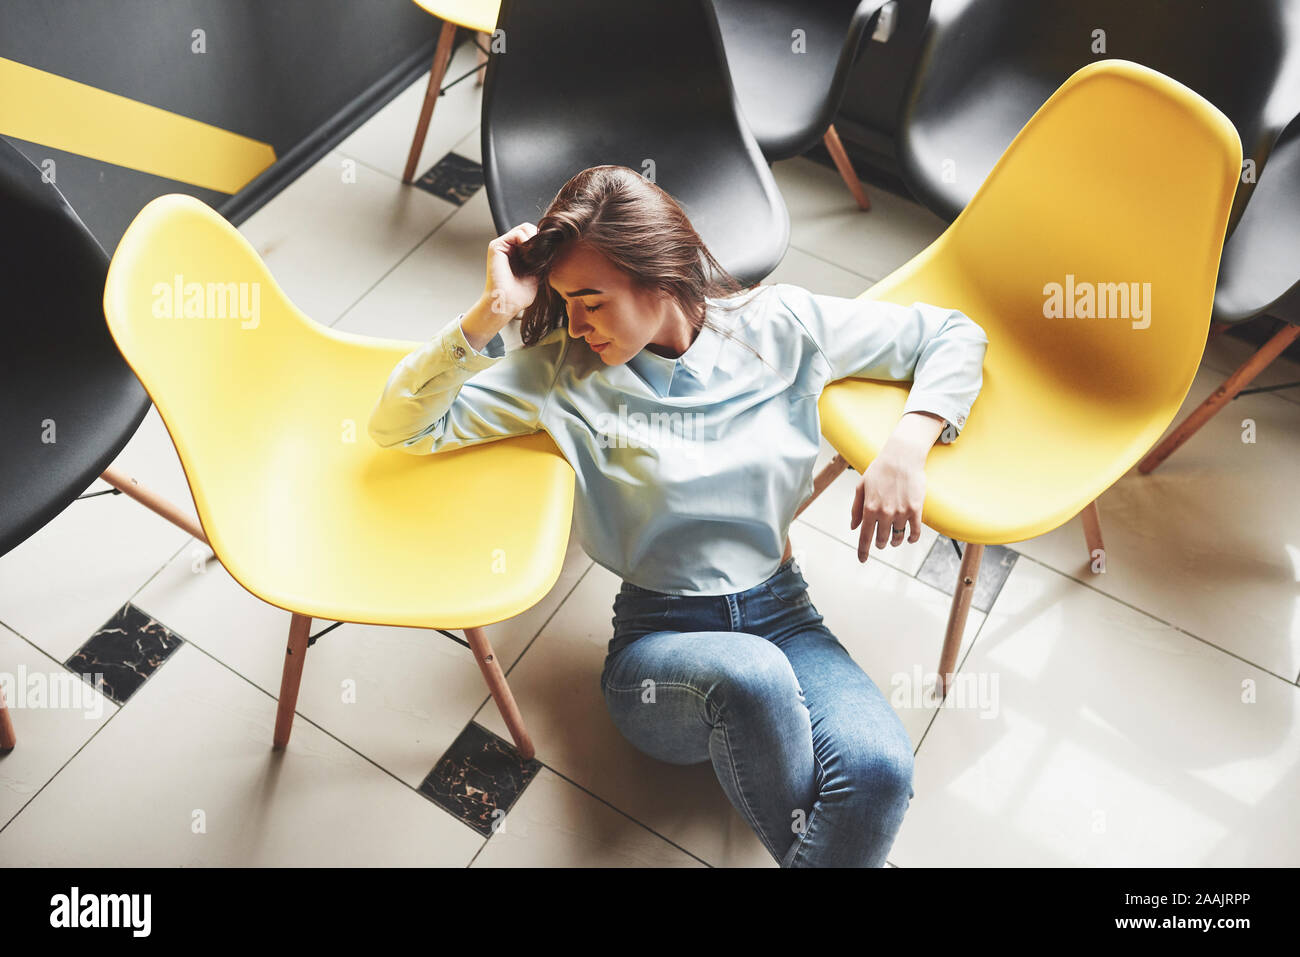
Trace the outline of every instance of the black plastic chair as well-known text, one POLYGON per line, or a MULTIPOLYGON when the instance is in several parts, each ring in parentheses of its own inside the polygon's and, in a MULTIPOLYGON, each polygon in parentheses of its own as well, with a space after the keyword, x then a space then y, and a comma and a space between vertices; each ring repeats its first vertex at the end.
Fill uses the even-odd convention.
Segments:
POLYGON ((874 22, 883 24, 884 41, 893 18, 879 19, 883 8, 895 9, 897 0, 713 0, 724 44, 729 71, 745 118, 769 163, 798 156, 822 140, 860 209, 869 210, 871 205, 832 122, 845 93, 848 75, 874 22), (795 31, 800 30, 801 52, 796 52, 795 31))
POLYGON ((4 255, 0 255, 0 293, 3 297, 4 321, 0 329, 0 444, 0 555, 8 552, 60 513, 104 471, 133 435, 151 404, 147 394, 121 356, 106 327, 101 303, 109 258, 56 187, 43 181, 42 172, 7 141, 0 140, 0 232, 4 255))
MULTIPOLYGON (((104 251, 53 183, 44 182, 42 172, 6 140, 0 139, 0 307, 0 449, 0 556, 10 551, 53 519, 99 477, 205 540, 198 524, 110 467, 146 415, 151 401, 109 336, 102 305, 108 261, 104 251)), ((0 700, 0 751, 14 747, 12 723, 0 700)))
MULTIPOLYGON (((1073 0, 933 0, 925 37, 899 127, 899 159, 904 179, 913 194, 939 216, 955 220, 1024 123, 1070 74, 1093 60, 1110 57, 1132 60, 1162 72, 1201 94, 1232 120, 1240 137, 1247 164, 1233 204, 1219 276, 1211 334, 1271 311, 1288 314, 1284 300, 1300 277, 1300 261, 1293 256, 1300 199, 1300 146, 1288 129, 1300 112, 1300 3, 1286 0, 1097 0, 1082 5, 1073 0)), ((1147 474, 1238 393, 1300 333, 1289 321, 1200 408, 1143 459, 1138 470, 1147 474)))
POLYGON ((522 222, 537 221, 563 184, 582 169, 605 164, 622 165, 645 174, 677 199, 718 262, 746 286, 763 280, 783 258, 789 239, 789 216, 763 154, 738 109, 711 0, 664 0, 643 4, 580 0, 545 3, 504 0, 498 20, 507 48, 490 56, 484 84, 481 131, 485 181, 495 226, 501 234, 522 222))
MULTIPOLYGON (((1300 281, 1300 261, 1296 258, 1300 245, 1300 122, 1293 122, 1274 145, 1268 161, 1267 174, 1254 186, 1254 194, 1225 246, 1216 293, 1216 320, 1225 323, 1242 321, 1283 307, 1300 281)), ((1288 304, 1294 313, 1297 303, 1292 299, 1288 304)))

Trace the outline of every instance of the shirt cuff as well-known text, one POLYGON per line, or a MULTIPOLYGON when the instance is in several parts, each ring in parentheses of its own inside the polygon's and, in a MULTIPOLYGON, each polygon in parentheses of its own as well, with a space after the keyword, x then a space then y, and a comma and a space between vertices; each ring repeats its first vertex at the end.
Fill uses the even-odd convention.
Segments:
POLYGON ((461 327, 461 321, 466 313, 461 313, 446 325, 440 334, 444 356, 450 363, 467 372, 475 372, 495 364, 504 354, 503 344, 499 332, 486 346, 486 352, 479 352, 470 344, 461 327))
POLYGON ((959 435, 966 422, 967 410, 947 403, 929 398, 923 395, 914 395, 910 394, 904 405, 903 414, 914 412, 926 412, 941 416, 949 426, 959 435))

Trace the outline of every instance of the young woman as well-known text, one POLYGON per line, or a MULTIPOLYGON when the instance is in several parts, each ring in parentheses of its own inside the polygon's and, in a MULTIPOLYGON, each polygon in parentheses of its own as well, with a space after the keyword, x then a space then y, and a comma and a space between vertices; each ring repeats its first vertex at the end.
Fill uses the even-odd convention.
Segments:
POLYGON ((975 322, 956 310, 823 296, 787 283, 742 290, 711 256, 679 205, 664 191, 624 166, 601 166, 582 171, 563 187, 537 226, 525 223, 489 243, 484 295, 395 367, 372 414, 368 432, 380 446, 429 454, 546 429, 578 476, 575 528, 589 557, 621 578, 600 686, 614 724, 633 745, 659 760, 681 764, 711 761, 723 790, 781 866, 882 866, 914 793, 912 743, 885 697, 823 623, 786 538, 794 513, 810 494, 819 443, 818 397, 828 382, 848 376, 914 381, 899 424, 857 487, 850 527, 861 528, 858 554, 919 539, 927 454, 947 422, 958 433, 980 389, 987 337, 975 322), (522 348, 505 353, 498 332, 522 311, 522 348))

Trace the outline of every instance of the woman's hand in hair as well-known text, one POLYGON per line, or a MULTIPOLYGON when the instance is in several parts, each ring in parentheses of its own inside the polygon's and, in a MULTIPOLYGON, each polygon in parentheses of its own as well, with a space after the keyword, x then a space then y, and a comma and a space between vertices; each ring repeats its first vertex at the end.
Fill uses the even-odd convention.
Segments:
POLYGON ((487 273, 484 296, 493 314, 499 316, 503 325, 534 301, 538 289, 539 277, 517 277, 510 266, 509 254, 512 247, 533 237, 539 231, 533 223, 523 223, 488 243, 487 273))

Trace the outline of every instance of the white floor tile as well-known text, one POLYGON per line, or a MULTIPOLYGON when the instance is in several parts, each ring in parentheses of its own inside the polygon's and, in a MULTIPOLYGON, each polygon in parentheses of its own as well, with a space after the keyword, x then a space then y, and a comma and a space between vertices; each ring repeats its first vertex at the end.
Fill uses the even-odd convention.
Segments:
POLYGON ((0 861, 12 866, 466 866, 484 839, 425 797, 306 722, 299 722, 286 751, 277 753, 270 748, 275 708, 267 695, 193 647, 182 646, 103 729, 0 834, 0 861))
POLYGON ((912 201, 875 187, 868 187, 873 208, 866 212, 859 209, 836 171, 801 156, 772 165, 775 178, 791 216, 791 246, 868 279, 879 280, 903 264, 940 236, 948 224, 912 201))
POLYGON ((7 754, 0 754, 0 829, 6 825, 118 709, 117 705, 88 682, 63 667, 6 628, 0 627, 0 674, 6 676, 0 680, 17 740, 15 748, 7 754))
POLYGON ((241 225, 240 230, 255 247, 278 284, 295 305, 319 324, 331 325, 458 207, 413 186, 404 186, 398 181, 334 150, 241 225))
POLYGON ((1300 689, 1124 606, 1049 569, 1022 559, 1012 572, 962 671, 996 678, 996 713, 970 708, 941 709, 918 754, 914 798, 890 857, 901 866, 1293 866, 1300 858, 1300 835, 1292 824, 1300 766, 1300 689))
POLYGON ((139 428, 111 466, 135 480, 143 487, 167 500, 197 521, 197 513, 182 465, 163 421, 156 407, 151 405, 139 428))
MULTIPOLYGON (((0 621, 60 662, 66 660, 191 539, 187 533, 123 495, 103 495, 73 503, 37 533, 0 558, 0 621)), ((103 491, 110 487, 97 479, 87 491, 103 491)))
POLYGON ((471 866, 478 867, 702 867, 698 860, 544 767, 500 824, 471 866))
POLYGON ((843 298, 857 298, 876 282, 801 249, 791 247, 775 270, 763 280, 764 284, 788 283, 800 286, 816 294, 835 296, 843 298))
MULTIPOLYGON (((1133 468, 1098 499, 1105 551, 1105 573, 1091 573, 1079 517, 1047 534, 1010 547, 1291 681, 1300 673, 1300 617, 1296 588, 1300 577, 1300 509, 1295 508, 1295 476, 1300 473, 1300 418, 1294 404, 1265 394, 1244 397, 1234 401, 1148 476, 1133 468), (1243 421, 1254 420, 1256 442, 1243 444, 1243 421)), ((1215 386, 1216 372, 1203 366, 1175 422, 1180 422, 1215 386)))
MULTIPOLYGON (((399 181, 403 173, 427 87, 427 71, 337 146, 337 150, 399 181)), ((480 121, 482 90, 471 77, 456 84, 439 97, 433 111, 415 176, 419 177, 442 156, 453 149, 475 160, 480 158, 476 142, 473 155, 464 152, 463 138, 471 131, 476 131, 480 121)), ((449 64, 442 86, 474 67, 477 51, 467 39, 462 42, 449 64)))
MULTIPOLYGON (((1202 365, 1221 373, 1219 384, 1252 357, 1262 347, 1224 333, 1216 336, 1208 341, 1202 365)), ((1246 388, 1259 388, 1300 381, 1300 363, 1281 355, 1268 365, 1246 388)), ((1268 394, 1294 403, 1300 403, 1300 386, 1287 389, 1281 389, 1268 394)), ((1260 324, 1266 330, 1273 328, 1274 323, 1266 316, 1251 321, 1260 324)), ((1208 397, 1208 393, 1197 397, 1198 404, 1208 397)))
MULTIPOLYGON (((416 788, 489 695, 471 651, 434 630, 345 624, 322 636, 309 648, 299 693, 294 732, 309 721, 351 746, 411 786, 416 788)), ((137 598, 138 606, 278 700, 290 614, 247 593, 212 556, 209 548, 185 549, 137 598)), ((570 548, 558 582, 537 605, 515 618, 485 627, 485 632, 504 668, 513 663, 586 569, 591 561, 575 546, 570 548)), ((313 635, 333 622, 312 621, 313 635)), ((265 706, 272 715, 276 704, 268 699, 265 706)))
POLYGON ((480 190, 451 216, 413 252, 380 281, 334 325, 337 329, 369 336, 425 341, 455 316, 470 309, 482 294, 485 286, 487 245, 497 235, 493 227, 486 191, 480 190))

